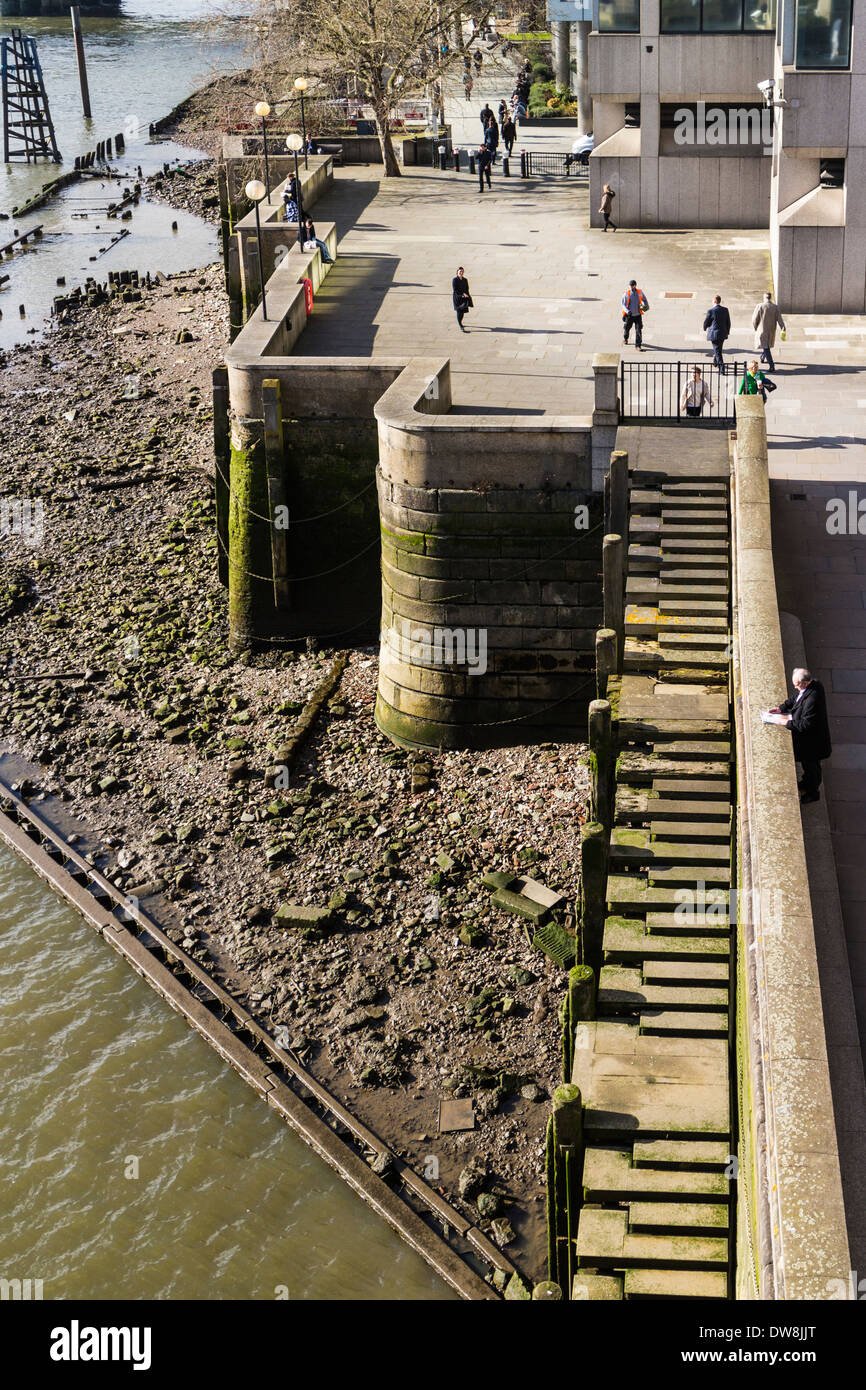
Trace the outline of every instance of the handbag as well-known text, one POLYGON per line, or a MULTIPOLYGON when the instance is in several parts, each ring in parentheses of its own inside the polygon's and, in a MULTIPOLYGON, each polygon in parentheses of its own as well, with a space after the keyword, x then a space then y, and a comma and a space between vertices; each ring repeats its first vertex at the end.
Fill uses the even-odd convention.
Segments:
POLYGON ((303 250, 308 251, 313 251, 317 249, 316 242, 312 240, 308 240, 303 243, 303 250))
POLYGON ((772 381, 769 377, 764 377, 763 384, 764 391, 771 392, 777 390, 777 384, 772 381))

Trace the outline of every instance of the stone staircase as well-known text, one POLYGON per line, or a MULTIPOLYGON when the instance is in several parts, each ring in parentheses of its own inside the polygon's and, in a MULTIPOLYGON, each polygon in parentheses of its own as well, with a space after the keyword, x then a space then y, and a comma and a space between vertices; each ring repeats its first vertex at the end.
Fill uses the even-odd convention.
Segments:
POLYGON ((573 1295, 574 1299, 723 1299, 730 1296, 733 1219, 730 1154, 735 1151, 730 1081, 732 951, 729 909, 732 808, 731 730, 729 716, 729 520, 727 478, 631 475, 623 675, 609 686, 618 750, 597 1019, 576 1026, 573 1077, 583 1096, 585 1157, 573 1295))

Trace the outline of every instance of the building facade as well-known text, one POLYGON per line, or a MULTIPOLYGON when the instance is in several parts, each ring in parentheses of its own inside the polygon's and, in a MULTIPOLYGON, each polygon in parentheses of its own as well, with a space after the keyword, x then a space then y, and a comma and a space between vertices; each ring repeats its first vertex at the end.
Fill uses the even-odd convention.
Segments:
POLYGON ((777 299, 790 311, 863 313, 866 303, 866 27, 854 25, 854 0, 594 0, 593 28, 588 41, 595 146, 590 163, 592 224, 602 223, 597 209, 605 182, 616 189, 618 220, 623 226, 769 228, 777 299))

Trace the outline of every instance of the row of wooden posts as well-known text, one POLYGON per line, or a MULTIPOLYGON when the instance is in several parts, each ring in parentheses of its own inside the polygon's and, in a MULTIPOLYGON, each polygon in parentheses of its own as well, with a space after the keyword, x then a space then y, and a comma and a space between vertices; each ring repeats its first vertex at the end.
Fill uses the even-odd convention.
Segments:
POLYGON ((596 698, 589 705, 588 728, 590 783, 590 815, 581 832, 581 872, 578 910, 579 962, 569 972, 567 991, 561 1005, 563 1082, 555 1091, 546 1136, 545 1162, 547 1191, 548 1266, 547 1297, 570 1299, 576 1268, 576 1236, 582 1197, 582 1173, 584 1156, 581 1091, 572 1082, 576 1025, 596 1018, 597 981, 602 962, 610 838, 614 814, 617 710, 624 655, 625 621, 625 565, 628 530, 628 455, 615 450, 604 482, 605 532, 603 543, 603 627, 596 632, 596 698))

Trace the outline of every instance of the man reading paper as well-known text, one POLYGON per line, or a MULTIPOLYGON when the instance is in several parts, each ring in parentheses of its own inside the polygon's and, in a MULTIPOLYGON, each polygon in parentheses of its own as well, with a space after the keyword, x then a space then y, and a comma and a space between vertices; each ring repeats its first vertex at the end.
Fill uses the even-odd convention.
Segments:
POLYGON ((803 775, 798 784, 801 794, 801 804, 817 802, 822 778, 821 761, 831 755, 831 743, 824 688, 805 668, 795 668, 791 675, 796 694, 778 706, 770 710, 770 714, 787 716, 784 722, 792 731, 794 757, 802 765, 803 775))

